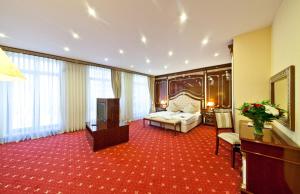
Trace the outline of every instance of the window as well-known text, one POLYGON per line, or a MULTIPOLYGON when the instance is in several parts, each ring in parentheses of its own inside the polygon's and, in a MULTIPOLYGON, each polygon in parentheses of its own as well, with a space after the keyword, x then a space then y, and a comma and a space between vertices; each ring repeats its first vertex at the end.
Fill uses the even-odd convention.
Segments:
POLYGON ((26 78, 24 81, 6 82, 8 83, 3 82, 0 84, 1 92, 1 96, 0 107, 4 107, 0 113, 0 126, 2 131, 0 135, 0 142, 13 141, 17 141, 29 138, 35 138, 57 133, 62 129, 62 122, 61 93, 61 77, 63 62, 52 59, 38 57, 16 53, 12 53, 8 52, 7 54, 11 59, 20 69, 26 78))
POLYGON ((140 119, 142 118, 149 113, 150 109, 151 102, 150 97, 149 90, 148 77, 134 74, 133 79, 133 119, 140 119))

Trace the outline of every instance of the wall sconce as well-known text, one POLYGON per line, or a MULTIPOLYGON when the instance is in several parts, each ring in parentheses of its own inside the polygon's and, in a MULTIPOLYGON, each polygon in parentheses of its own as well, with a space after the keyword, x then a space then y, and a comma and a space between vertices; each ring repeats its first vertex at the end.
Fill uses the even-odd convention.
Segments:
POLYGON ((215 105, 215 103, 211 101, 209 101, 208 103, 207 101, 207 107, 209 108, 206 108, 211 110, 209 111, 212 111, 215 105))
POLYGON ((227 71, 225 71, 225 74, 226 80, 230 80, 230 76, 231 76, 229 72, 227 71))
POLYGON ((206 77, 208 78, 209 85, 212 86, 214 85, 214 79, 210 76, 206 77))

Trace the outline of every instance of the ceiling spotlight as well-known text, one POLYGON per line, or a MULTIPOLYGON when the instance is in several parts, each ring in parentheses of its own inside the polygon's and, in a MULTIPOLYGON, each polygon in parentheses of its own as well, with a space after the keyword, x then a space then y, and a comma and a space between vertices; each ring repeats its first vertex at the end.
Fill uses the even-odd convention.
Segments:
POLYGON ((146 63, 150 64, 149 63, 151 62, 150 59, 147 58, 146 61, 146 63))
POLYGON ((215 53, 214 56, 217 57, 219 56, 219 53, 215 53))
POLYGON ((95 9, 92 8, 88 5, 87 4, 88 14, 92 17, 97 18, 97 15, 95 9))
POLYGON ((186 65, 189 64, 189 60, 185 60, 185 62, 184 62, 186 65))
POLYGON ((120 54, 124 54, 124 52, 121 48, 119 51, 120 54))
POLYGON ((70 48, 68 47, 64 47, 64 50, 67 52, 71 51, 70 50, 70 48))
POLYGON ((134 65, 130 65, 130 68, 134 68, 134 65))
POLYGON ((182 12, 180 16, 180 23, 182 24, 186 22, 188 18, 185 12, 182 12))
POLYGON ((104 62, 105 60, 107 63, 108 59, 109 58, 104 58, 104 62))
POLYGON ((78 34, 72 31, 71 30, 72 37, 75 39, 79 39, 80 38, 78 34))
POLYGON ((203 44, 201 45, 206 45, 208 42, 208 38, 204 38, 201 43, 203 44))
POLYGON ((173 56, 173 51, 169 51, 168 54, 169 56, 173 56))
POLYGON ((4 33, 0 33, 0 38, 7 38, 7 37, 4 33))
POLYGON ((143 35, 141 38, 142 43, 146 44, 147 42, 147 38, 143 35))
POLYGON ((167 69, 169 67, 166 65, 164 65, 164 69, 167 69))

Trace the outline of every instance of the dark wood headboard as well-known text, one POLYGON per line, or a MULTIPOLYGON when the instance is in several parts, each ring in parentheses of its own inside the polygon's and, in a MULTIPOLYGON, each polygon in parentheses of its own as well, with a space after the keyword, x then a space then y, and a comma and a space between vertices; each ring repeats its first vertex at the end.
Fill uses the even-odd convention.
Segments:
POLYGON ((185 76, 184 75, 182 76, 173 77, 169 78, 168 82, 168 86, 169 92, 168 90, 169 97, 170 99, 178 94, 182 92, 185 92, 199 99, 204 99, 205 97, 204 88, 205 90, 205 77, 203 72, 199 72, 198 74, 185 76))

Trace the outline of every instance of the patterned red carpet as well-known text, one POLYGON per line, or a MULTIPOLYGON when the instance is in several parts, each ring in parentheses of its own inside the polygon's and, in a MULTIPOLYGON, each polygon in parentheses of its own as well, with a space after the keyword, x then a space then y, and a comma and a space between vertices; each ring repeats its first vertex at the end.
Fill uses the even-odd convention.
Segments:
POLYGON ((241 180, 239 167, 233 170, 230 166, 230 151, 221 147, 219 156, 214 155, 215 136, 213 128, 205 126, 198 127, 187 134, 180 134, 176 136, 171 132, 152 127, 143 128, 140 120, 130 124, 130 142, 96 152, 92 152, 83 132, 70 133, 41 139, 0 145, 0 194, 9 193, 13 194, 24 193, 43 193, 47 194, 76 193, 129 193, 136 194, 145 193, 152 194, 165 193, 175 194, 198 193, 238 193, 241 180))

